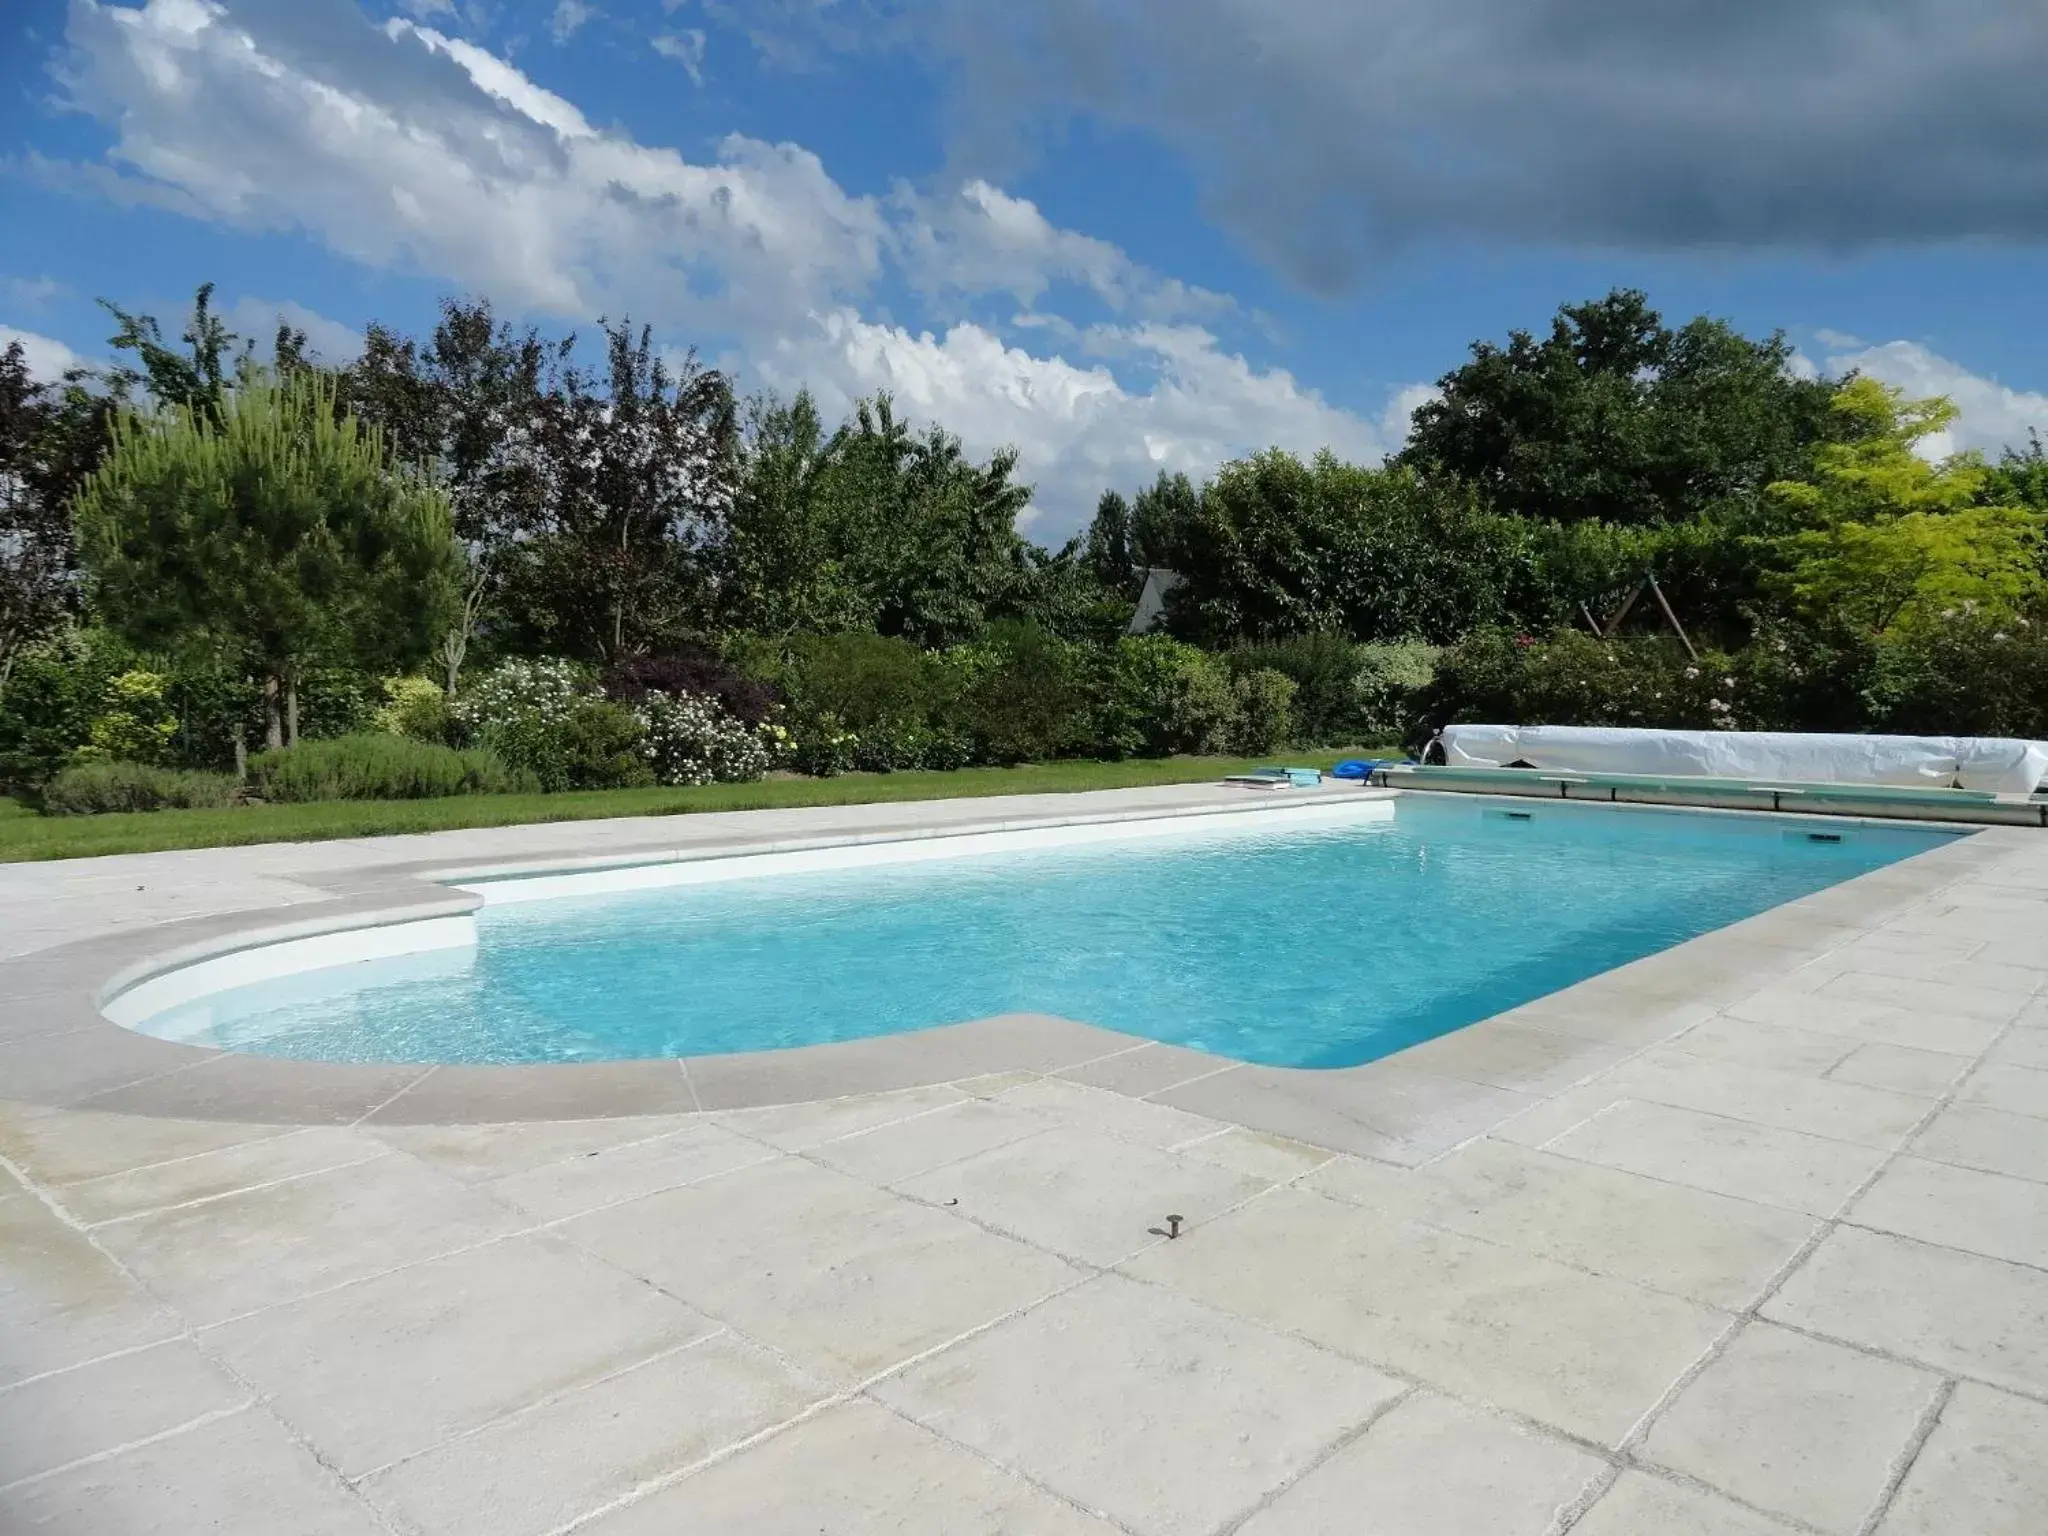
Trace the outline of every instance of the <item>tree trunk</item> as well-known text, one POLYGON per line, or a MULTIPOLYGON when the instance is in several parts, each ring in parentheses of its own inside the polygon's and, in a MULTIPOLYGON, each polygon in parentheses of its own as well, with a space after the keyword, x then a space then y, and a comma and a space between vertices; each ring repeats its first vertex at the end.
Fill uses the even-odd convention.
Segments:
POLYGON ((296 673, 288 676, 285 683, 285 737, 287 746, 297 746, 299 739, 299 701, 296 673))
POLYGON ((265 676, 262 686, 262 695, 265 723, 265 747, 274 751, 284 746, 284 722, 282 706, 282 680, 277 674, 265 676))
POLYGON ((467 638, 466 630, 462 627, 453 628, 444 636, 441 651, 445 675, 444 691, 446 698, 452 701, 456 695, 461 667, 466 654, 467 638))
POLYGON ((242 727, 238 724, 234 730, 232 739, 235 775, 238 784, 247 784, 247 747, 242 727))

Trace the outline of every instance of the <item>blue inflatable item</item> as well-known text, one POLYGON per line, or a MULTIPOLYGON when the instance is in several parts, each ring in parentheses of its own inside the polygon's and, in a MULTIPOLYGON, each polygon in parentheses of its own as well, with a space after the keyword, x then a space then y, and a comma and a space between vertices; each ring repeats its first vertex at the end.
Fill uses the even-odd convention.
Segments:
POLYGON ((1367 779, 1378 765, 1376 761, 1346 759, 1335 764, 1331 770, 1331 777, 1341 780, 1361 781, 1367 779))

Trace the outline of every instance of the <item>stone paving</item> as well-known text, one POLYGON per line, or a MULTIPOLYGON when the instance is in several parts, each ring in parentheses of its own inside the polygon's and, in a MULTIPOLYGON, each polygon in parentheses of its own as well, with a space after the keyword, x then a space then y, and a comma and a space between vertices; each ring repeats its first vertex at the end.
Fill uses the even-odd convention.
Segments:
MULTIPOLYGON (((1213 1060, 1136 1043, 1063 1067, 761 1108, 511 1123, 403 1123, 333 1108, 276 1124, 120 1112, 109 1088, 0 1104, 0 1532, 249 1536, 1002 1533, 1006 1536, 1815 1536, 2037 1536, 2048 1527, 2048 836, 1999 829, 1744 925, 1755 968, 1731 945, 1675 952, 1660 976, 1578 988, 1383 1064, 1412 1119, 1373 1140, 1334 1105, 1305 1139, 1254 1128, 1267 1089, 1213 1060), (1427 1077, 1466 1085, 1453 1115, 1412 1086, 1427 1077)), ((625 831, 422 838, 0 869, 0 927, 16 954, 191 912, 265 911, 326 896, 303 876, 438 857, 628 846, 625 831)), ((0 995, 0 1101, 39 1051, 34 999, 0 995)), ((797 818, 814 828, 967 812, 898 806, 797 818)))

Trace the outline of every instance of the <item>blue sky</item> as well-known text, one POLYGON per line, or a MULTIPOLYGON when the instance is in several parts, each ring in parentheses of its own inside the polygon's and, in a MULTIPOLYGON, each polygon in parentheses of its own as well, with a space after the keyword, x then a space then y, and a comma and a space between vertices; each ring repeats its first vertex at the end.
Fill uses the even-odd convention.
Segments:
POLYGON ((106 355, 101 294, 172 319, 206 279, 238 325, 260 335, 283 313, 339 359, 370 320, 425 329, 440 294, 471 291, 553 329, 629 313, 732 370, 742 389, 813 387, 831 410, 879 387, 985 449, 1012 442, 1039 491, 1031 530, 1055 538, 1078 525, 1103 487, 1133 488, 1161 468, 1197 471, 1269 442, 1369 459, 1399 443, 1408 407, 1475 339, 1544 324, 1555 305, 1630 284, 1674 318, 1710 311, 1754 333, 1783 327, 1814 367, 1862 367, 1918 392, 1950 392, 1965 412, 1955 444, 1993 449, 2047 423, 2048 15, 2035 0, 1740 0, 1652 8, 1616 0, 1287 0, 472 0, 11 0, 0 20, 0 336, 23 336, 38 367, 106 355))

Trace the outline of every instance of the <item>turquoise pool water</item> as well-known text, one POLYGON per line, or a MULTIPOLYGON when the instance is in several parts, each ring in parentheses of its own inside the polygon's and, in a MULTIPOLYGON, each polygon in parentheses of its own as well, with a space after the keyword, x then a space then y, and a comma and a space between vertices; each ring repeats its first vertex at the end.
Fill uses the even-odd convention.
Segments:
POLYGON ((1358 1065, 1944 841, 1942 832, 1796 820, 1402 797, 1392 820, 1057 849, 485 908, 476 949, 359 964, 240 988, 151 1021, 150 1030, 272 1056, 353 1060, 527 1063, 707 1054, 834 1042, 1026 1010, 1054 1014, 1250 1062, 1314 1069, 1358 1065))

